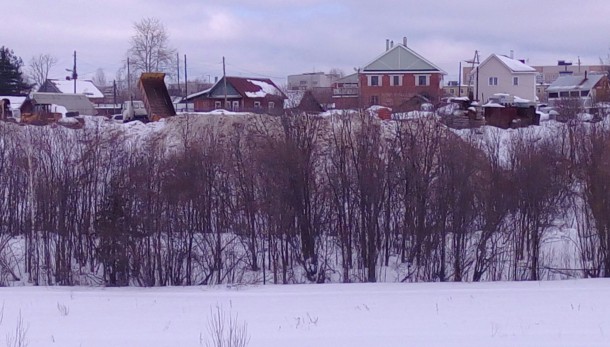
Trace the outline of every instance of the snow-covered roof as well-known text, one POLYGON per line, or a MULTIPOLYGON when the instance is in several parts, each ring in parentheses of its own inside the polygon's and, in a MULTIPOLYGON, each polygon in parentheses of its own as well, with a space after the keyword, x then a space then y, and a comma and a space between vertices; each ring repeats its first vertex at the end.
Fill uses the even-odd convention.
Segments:
POLYGON ((443 70, 408 47, 402 44, 398 44, 382 54, 371 62, 364 66, 362 71, 365 73, 369 72, 388 71, 415 72, 438 72, 443 74, 447 74, 443 70))
MULTIPOLYGON (((76 94, 83 94, 90 98, 103 98, 104 96, 102 92, 94 85, 92 81, 88 80, 80 80, 76 79, 76 94)), ((74 80, 49 79, 48 81, 54 85, 59 93, 74 94, 74 80)))
POLYGON ((490 101, 483 105, 482 106, 482 107, 499 108, 504 108, 506 107, 498 103, 492 102, 490 101))
MULTIPOLYGON (((503 55, 494 54, 492 54, 478 66, 481 67, 485 65, 492 59, 496 59, 499 61, 505 66, 512 72, 517 73, 536 73, 537 71, 536 69, 518 60, 509 58, 503 55)), ((477 71, 474 69, 469 73, 473 74, 477 71)))
POLYGON ((194 93, 190 94, 185 98, 188 100, 189 100, 196 97, 203 95, 210 92, 210 91, 213 87, 194 93))
POLYGON ((264 80, 259 80, 247 79, 247 83, 248 82, 261 88, 257 91, 245 91, 246 96, 252 98, 265 98, 268 94, 275 95, 281 95, 281 93, 277 87, 264 80))
POLYGON ((564 75, 559 77, 547 88, 547 92, 571 91, 574 90, 583 90, 585 91, 590 90, 595 87, 600 80, 604 77, 604 75, 598 74, 588 74, 586 80, 584 76, 564 75))
POLYGON ((536 72, 536 69, 528 65, 527 65, 520 61, 515 59, 512 59, 503 55, 499 55, 493 54, 494 55, 513 72, 536 72))

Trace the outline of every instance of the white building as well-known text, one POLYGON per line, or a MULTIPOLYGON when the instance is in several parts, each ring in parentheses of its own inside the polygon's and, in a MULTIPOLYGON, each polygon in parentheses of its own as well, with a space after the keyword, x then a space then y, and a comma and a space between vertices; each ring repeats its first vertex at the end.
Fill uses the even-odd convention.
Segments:
POLYGON ((492 54, 470 73, 473 75, 475 99, 485 103, 496 94, 505 94, 523 100, 536 101, 536 79, 537 71, 532 67, 527 65, 521 61, 501 55, 492 54))
POLYGON ((332 85, 340 76, 333 74, 326 74, 323 72, 314 72, 312 73, 306 73, 294 75, 289 75, 287 79, 288 85, 288 90, 311 90, 315 88, 330 88, 332 85))

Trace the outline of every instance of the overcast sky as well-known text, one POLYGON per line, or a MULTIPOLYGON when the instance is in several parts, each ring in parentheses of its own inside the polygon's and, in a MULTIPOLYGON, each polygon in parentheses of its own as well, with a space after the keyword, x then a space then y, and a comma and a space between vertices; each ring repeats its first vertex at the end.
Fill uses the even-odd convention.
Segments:
POLYGON ((60 61, 50 77, 61 78, 66 76, 65 68, 71 68, 73 50, 77 51, 80 78, 92 77, 98 68, 103 68, 108 80, 112 80, 125 59, 134 23, 145 17, 156 17, 162 21, 169 33, 171 46, 177 49, 181 57, 187 54, 189 79, 198 78, 204 80, 222 75, 222 56, 226 57, 228 75, 260 77, 269 77, 279 83, 285 83, 286 75, 340 68, 347 74, 369 62, 385 51, 385 38, 400 42, 405 35, 410 47, 447 72, 446 80, 457 80, 459 60, 472 59, 475 49, 481 53, 481 61, 491 53, 508 54, 513 50, 515 58, 524 59, 531 65, 556 64, 557 60, 580 61, 584 65, 599 64, 601 58, 607 61, 610 50, 609 21, 610 1, 594 0, 585 1, 515 0, 507 1, 443 0, 409 1, 387 0, 173 0, 115 0, 93 1, 71 0, 3 0, 0 44, 10 48, 27 63, 35 55, 48 52, 60 61))

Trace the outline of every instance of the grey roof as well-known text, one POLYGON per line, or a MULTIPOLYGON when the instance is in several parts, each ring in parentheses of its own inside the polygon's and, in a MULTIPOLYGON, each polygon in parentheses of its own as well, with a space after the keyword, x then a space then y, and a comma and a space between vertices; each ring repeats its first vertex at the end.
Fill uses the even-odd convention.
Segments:
POLYGON ((585 76, 564 75, 559 77, 547 88, 547 92, 571 91, 576 90, 590 90, 594 88, 597 84, 605 75, 599 74, 589 74, 585 80, 585 76))
POLYGON ((68 112, 79 112, 80 115, 97 115, 94 106, 87 97, 86 95, 82 94, 45 93, 41 92, 39 93, 33 93, 31 98, 36 104, 51 105, 53 104, 65 107, 68 112))
POLYGON ((345 83, 356 84, 359 82, 358 79, 358 75, 359 74, 356 73, 348 75, 336 80, 335 83, 345 83))
POLYGON ((401 44, 397 44, 367 65, 363 68, 363 72, 388 71, 415 72, 439 72, 445 74, 445 72, 431 62, 424 58, 408 47, 401 44))

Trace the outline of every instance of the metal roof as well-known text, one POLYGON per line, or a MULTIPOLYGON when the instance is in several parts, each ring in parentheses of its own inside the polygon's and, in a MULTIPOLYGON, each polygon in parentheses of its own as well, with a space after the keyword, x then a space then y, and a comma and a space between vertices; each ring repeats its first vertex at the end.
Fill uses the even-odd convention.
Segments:
POLYGON ((444 71, 408 47, 401 44, 396 45, 365 66, 362 71, 365 72, 387 71, 414 72, 439 72, 445 74, 444 71))
POLYGON ((588 74, 586 79, 584 75, 577 76, 571 75, 566 75, 560 76, 547 88, 547 92, 571 91, 572 90, 590 90, 594 88, 604 76, 603 74, 588 74))
POLYGON ((68 112, 79 112, 80 115, 93 115, 97 114, 93 105, 87 97, 83 94, 74 94, 52 93, 37 92, 32 94, 31 98, 36 104, 43 105, 59 105, 65 107, 68 112))

